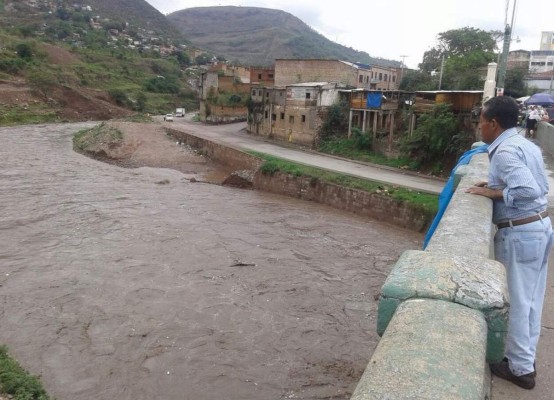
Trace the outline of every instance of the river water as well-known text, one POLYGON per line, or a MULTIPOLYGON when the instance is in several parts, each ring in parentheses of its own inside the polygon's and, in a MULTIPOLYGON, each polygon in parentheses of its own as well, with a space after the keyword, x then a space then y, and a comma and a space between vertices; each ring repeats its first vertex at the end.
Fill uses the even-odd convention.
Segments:
POLYGON ((349 399, 377 343, 375 297, 396 259, 405 249, 420 249, 422 235, 312 203, 258 192, 189 181, 177 170, 146 168, 126 169, 96 161, 72 151, 71 135, 91 123, 0 128, 0 344, 7 344, 12 355, 33 374, 40 376, 49 394, 60 400, 167 399, 349 399))

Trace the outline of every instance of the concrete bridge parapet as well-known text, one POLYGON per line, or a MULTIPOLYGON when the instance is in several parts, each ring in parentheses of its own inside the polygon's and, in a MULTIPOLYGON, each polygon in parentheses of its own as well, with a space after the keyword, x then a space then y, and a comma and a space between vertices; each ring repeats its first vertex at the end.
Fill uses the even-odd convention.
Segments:
POLYGON ((509 307, 509 300, 504 266, 493 259, 493 239, 495 228, 492 224, 492 201, 486 198, 465 193, 465 189, 479 181, 487 181, 488 159, 486 152, 474 155, 468 165, 458 169, 455 181, 456 188, 451 200, 425 251, 407 251, 401 256, 381 289, 377 326, 378 332, 382 337, 352 397, 353 400, 386 399, 490 399, 490 375, 487 362, 499 361, 503 358, 509 307))

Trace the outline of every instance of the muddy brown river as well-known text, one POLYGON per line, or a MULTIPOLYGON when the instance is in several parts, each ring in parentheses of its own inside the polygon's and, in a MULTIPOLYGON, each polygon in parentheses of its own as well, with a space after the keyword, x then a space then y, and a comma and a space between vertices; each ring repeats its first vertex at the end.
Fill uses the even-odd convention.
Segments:
POLYGON ((377 343, 376 326, 377 294, 395 261, 405 249, 419 249, 423 235, 320 205, 264 193, 190 181, 179 171, 157 168, 126 169, 90 159, 72 151, 71 134, 91 123, 0 128, 0 341, 29 372, 40 376, 49 394, 59 400, 168 399, 349 399, 377 343))

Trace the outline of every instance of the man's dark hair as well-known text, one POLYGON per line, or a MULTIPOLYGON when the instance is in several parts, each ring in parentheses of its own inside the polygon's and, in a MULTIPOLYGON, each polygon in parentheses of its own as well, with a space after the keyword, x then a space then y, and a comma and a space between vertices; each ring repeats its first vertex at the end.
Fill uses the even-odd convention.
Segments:
POLYGON ((494 97, 485 102, 482 111, 484 118, 490 121, 490 120, 495 119, 496 121, 502 128, 507 129, 517 126, 519 110, 517 103, 513 98, 506 96, 497 96, 499 97, 494 97))

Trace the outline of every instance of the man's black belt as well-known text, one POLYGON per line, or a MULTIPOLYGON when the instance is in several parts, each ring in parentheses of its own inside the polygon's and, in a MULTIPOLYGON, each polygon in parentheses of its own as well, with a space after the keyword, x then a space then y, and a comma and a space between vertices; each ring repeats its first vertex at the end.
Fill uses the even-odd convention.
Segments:
POLYGON ((526 224, 534 222, 542 219, 548 217, 548 213, 546 210, 542 212, 529 217, 523 218, 521 219, 504 222, 499 223, 496 225, 498 229, 500 229, 512 226, 517 226, 526 224))

